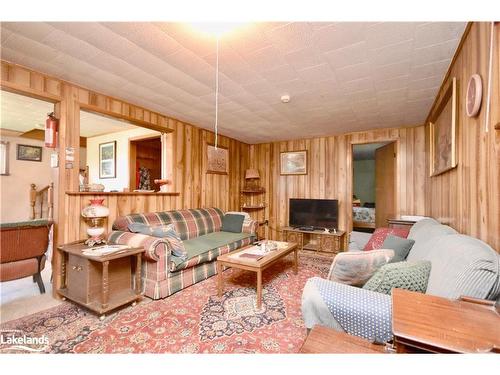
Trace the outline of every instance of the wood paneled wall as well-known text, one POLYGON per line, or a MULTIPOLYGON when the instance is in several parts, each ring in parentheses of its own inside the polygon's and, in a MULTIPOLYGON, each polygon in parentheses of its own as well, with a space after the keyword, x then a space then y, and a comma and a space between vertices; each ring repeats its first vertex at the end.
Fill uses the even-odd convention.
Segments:
MULTIPOLYGON (((457 168, 434 177, 425 176, 426 201, 425 199, 425 214, 446 222, 460 232, 482 239, 500 252, 500 130, 495 130, 495 125, 500 122, 500 67, 499 63, 500 25, 495 25, 495 52, 493 62, 491 109, 489 125, 489 132, 485 131, 486 103, 491 23, 473 23, 453 63, 440 91, 439 98, 444 94, 443 89, 454 76, 458 80, 458 129, 457 150, 458 164, 457 168), (474 118, 467 117, 465 108, 467 83, 473 73, 481 74, 483 85, 483 97, 482 106, 478 117, 474 118)), ((428 170, 430 162, 429 155, 429 129, 426 125, 426 169, 428 170)))
POLYGON ((290 198, 319 198, 339 200, 339 229, 352 230, 352 145, 356 144, 396 140, 397 154, 397 180, 396 184, 397 198, 396 206, 398 214, 424 214, 425 180, 425 134, 423 126, 406 128, 386 129, 346 134, 345 135, 251 145, 245 167, 257 168, 260 172, 262 186, 266 188, 266 210, 251 212, 252 216, 260 220, 269 219, 269 227, 261 230, 274 239, 281 239, 281 228, 288 224, 288 202, 290 198), (280 176, 280 151, 308 150, 308 174, 297 176, 280 176))
MULTIPOLYGON (((173 191, 180 192, 178 196, 156 202, 156 206, 166 210, 171 209, 215 206, 225 210, 237 210, 239 206, 239 194, 242 178, 241 168, 243 156, 248 154, 248 145, 224 136, 219 137, 220 145, 228 147, 230 156, 229 171, 227 175, 205 174, 206 166, 206 142, 214 143, 214 133, 132 104, 73 84, 5 61, 1 61, 1 89, 10 91, 55 103, 55 113, 59 120, 59 150, 60 164, 57 184, 58 213, 57 217, 65 219, 57 221, 55 238, 57 245, 77 239, 82 223, 79 210, 69 210, 65 192, 78 191, 78 168, 64 169, 65 147, 73 147, 78 151, 80 124, 80 107, 142 126, 158 130, 172 131, 172 159, 173 191)), ((108 202, 115 207, 121 215, 141 211, 145 205, 129 202, 117 202, 108 202)), ((53 266, 58 270, 60 259, 56 251, 53 266)), ((54 277, 56 287, 60 285, 59 275, 55 272, 54 277)), ((79 153, 75 152, 74 165, 79 166, 79 153)), ((121 197, 116 199, 130 199, 121 197)))
POLYGON ((108 193, 100 194, 76 193, 68 192, 65 197, 66 217, 70 218, 65 228, 65 235, 66 241, 74 241, 87 237, 87 226, 84 220, 79 219, 72 213, 80 213, 84 207, 88 205, 90 199, 104 199, 104 203, 110 210, 109 216, 106 220, 107 232, 109 233, 112 229, 112 225, 117 217, 132 213, 156 212, 169 210, 178 205, 177 201, 179 194, 158 194, 120 193, 108 193))
MULTIPOLYGON (((228 175, 206 174, 206 143, 214 143, 214 133, 129 103, 75 85, 2 60, 1 85, 3 89, 55 102, 57 115, 60 120, 59 136, 61 165, 58 184, 58 191, 60 203, 59 213, 68 219, 59 223, 58 228, 60 235, 58 239, 60 243, 75 240, 72 230, 64 230, 64 225, 79 227, 81 220, 78 212, 67 217, 68 212, 65 206, 65 192, 78 191, 78 168, 64 169, 64 147, 79 147, 79 131, 80 107, 142 126, 171 132, 172 152, 171 164, 173 179, 172 191, 179 192, 178 196, 161 206, 165 209, 208 207, 214 206, 226 210, 237 210, 239 206, 239 191, 241 184, 241 157, 247 154, 249 146, 231 138, 219 136, 219 144, 229 149, 230 159, 228 175)), ((124 205, 130 208, 130 212, 123 208, 121 214, 138 212, 140 205, 124 205)), ((74 165, 79 165, 78 153, 74 153, 76 158, 74 165)))

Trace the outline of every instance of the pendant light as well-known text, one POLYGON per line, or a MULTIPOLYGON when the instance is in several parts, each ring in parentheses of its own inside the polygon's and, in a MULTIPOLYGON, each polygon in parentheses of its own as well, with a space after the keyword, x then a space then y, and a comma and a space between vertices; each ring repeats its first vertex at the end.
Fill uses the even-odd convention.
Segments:
POLYGON ((217 150, 218 144, 218 104, 219 82, 219 36, 217 36, 216 39, 216 65, 215 86, 215 123, 214 127, 215 133, 215 140, 214 145, 216 150, 217 150))

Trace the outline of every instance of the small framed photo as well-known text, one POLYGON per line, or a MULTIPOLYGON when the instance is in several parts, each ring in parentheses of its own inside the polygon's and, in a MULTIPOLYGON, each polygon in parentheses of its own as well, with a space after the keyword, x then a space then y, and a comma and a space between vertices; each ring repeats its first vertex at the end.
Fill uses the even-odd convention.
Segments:
POLYGON ((42 147, 29 145, 17 144, 17 160, 32 161, 42 162, 42 147))
POLYGON ((280 175, 303 175, 307 174, 307 150, 300 150, 302 151, 285 152, 281 152, 280 157, 280 175))
POLYGON ((99 179, 116 178, 116 140, 111 142, 103 143, 99 144, 99 179))
POLYGON ((207 169, 206 173, 213 174, 228 174, 228 163, 229 165, 228 156, 228 148, 219 146, 216 149, 214 144, 207 144, 207 169))

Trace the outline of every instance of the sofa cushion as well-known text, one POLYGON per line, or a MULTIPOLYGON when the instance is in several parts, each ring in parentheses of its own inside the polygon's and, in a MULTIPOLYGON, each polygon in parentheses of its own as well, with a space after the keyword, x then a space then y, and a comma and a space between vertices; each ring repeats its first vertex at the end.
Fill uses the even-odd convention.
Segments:
POLYGON ((430 218, 426 218, 418 221, 412 226, 409 233, 407 237, 416 241, 420 239, 425 238, 426 227, 429 226, 436 225, 440 225, 440 223, 434 219, 430 218))
POLYGON ((436 225, 432 224, 426 226, 424 230, 418 233, 418 235, 414 237, 415 243, 409 253, 407 259, 409 261, 413 261, 425 259, 427 254, 436 250, 433 244, 437 238, 444 236, 453 235, 458 233, 451 227, 439 224, 436 225))
POLYGON ((392 288, 399 288, 424 293, 426 292, 430 272, 431 270, 431 263, 428 261, 422 261, 412 262, 402 261, 395 263, 390 263, 383 266, 367 281, 363 288, 369 290, 386 294, 392 294, 392 288))
POLYGON ((362 285, 382 266, 390 261, 394 255, 394 250, 379 249, 367 252, 361 251, 352 251, 341 253, 336 255, 330 269, 327 279, 349 285, 362 285))
POLYGON ((499 255, 487 244, 477 239, 462 234, 446 234, 431 238, 422 245, 417 241, 407 257, 407 261, 428 260, 433 264, 426 293, 452 299, 462 296, 494 300, 498 296, 500 259, 499 255))
POLYGON ((117 218, 113 224, 113 230, 127 231, 129 223, 141 223, 153 226, 159 226, 163 225, 174 224, 176 230, 182 240, 186 240, 210 233, 220 231, 222 223, 223 212, 217 208, 204 208, 200 209, 195 209, 168 211, 152 213, 137 214, 133 214, 117 218))
POLYGON ((245 218, 243 215, 235 214, 225 214, 222 220, 222 226, 221 231, 228 232, 237 233, 241 233, 242 231, 243 222, 245 218))
POLYGON ((152 236, 160 238, 163 238, 168 241, 171 247, 172 254, 177 257, 183 260, 187 260, 188 254, 183 243, 175 229, 173 224, 168 225, 160 226, 152 228, 152 236))
POLYGON ((385 239, 389 234, 397 236, 402 238, 406 238, 409 232, 407 229, 401 228, 382 228, 376 228, 369 240, 366 244, 364 248, 365 251, 369 250, 378 249, 382 248, 383 243, 385 239))
POLYGON ((245 233, 216 232, 205 235, 189 240, 183 241, 183 243, 187 253, 187 259, 185 260, 175 256, 171 257, 170 271, 175 271, 191 267, 195 265, 210 261, 215 260, 217 256, 230 251, 235 250, 243 246, 248 245, 252 242, 253 236, 249 234, 245 233))
POLYGON ((408 255, 415 241, 411 239, 407 239, 392 235, 388 235, 383 243, 382 248, 386 249, 390 249, 394 250, 394 256, 390 262, 393 263, 404 261, 408 255))
POLYGON ((146 235, 152 235, 153 229, 152 230, 153 227, 147 224, 141 223, 134 223, 136 222, 128 224, 128 230, 133 233, 138 233, 146 235))

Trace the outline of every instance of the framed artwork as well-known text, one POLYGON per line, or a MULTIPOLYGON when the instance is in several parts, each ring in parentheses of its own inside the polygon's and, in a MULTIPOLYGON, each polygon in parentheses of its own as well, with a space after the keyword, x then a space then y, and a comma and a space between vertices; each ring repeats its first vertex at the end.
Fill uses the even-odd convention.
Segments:
POLYGON ((32 161, 42 162, 42 147, 40 146, 25 145, 21 144, 17 144, 17 160, 32 161))
POLYGON ((455 76, 446 89, 436 109, 431 116, 429 130, 430 128, 430 177, 436 176, 457 167, 456 144, 457 120, 457 82, 455 76))
POLYGON ((228 174, 229 163, 228 154, 228 150, 226 147, 218 146, 215 149, 215 145, 211 144, 207 144, 207 169, 206 173, 217 174, 228 174))
POLYGON ((303 175, 307 174, 307 150, 300 150, 302 151, 284 152, 280 152, 280 175, 303 175))
POLYGON ((116 140, 111 142, 103 143, 99 144, 99 179, 116 178, 116 140))

